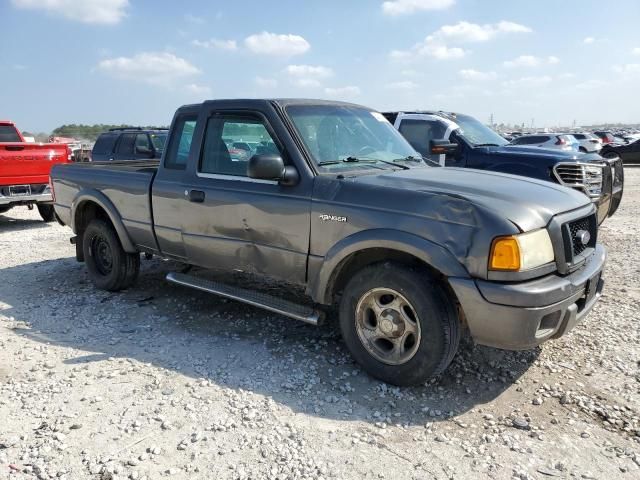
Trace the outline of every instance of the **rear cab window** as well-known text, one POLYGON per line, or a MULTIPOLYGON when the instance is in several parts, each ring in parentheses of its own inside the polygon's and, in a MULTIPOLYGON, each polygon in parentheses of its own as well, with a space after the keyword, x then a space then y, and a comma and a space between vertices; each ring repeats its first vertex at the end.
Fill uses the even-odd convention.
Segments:
POLYGON ((164 162, 164 168, 178 170, 184 170, 186 167, 192 144, 197 118, 197 114, 184 114, 177 119, 173 128, 172 136, 170 136, 169 143, 164 162))
POLYGON ((115 144, 118 137, 118 134, 106 133, 99 136, 94 145, 93 150, 93 154, 98 154, 103 155, 112 153, 115 144))
POLYGON ((20 142, 22 141, 18 133, 16 128, 12 125, 0 125, 0 142, 5 143, 9 143, 20 142))

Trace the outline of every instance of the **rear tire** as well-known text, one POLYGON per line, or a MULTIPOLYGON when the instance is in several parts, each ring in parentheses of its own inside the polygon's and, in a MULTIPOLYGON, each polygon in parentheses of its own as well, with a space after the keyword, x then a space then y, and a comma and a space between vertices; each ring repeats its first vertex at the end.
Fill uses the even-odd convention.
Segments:
POLYGON ((37 204, 37 208, 40 215, 43 220, 48 223, 55 221, 55 210, 53 205, 49 204, 37 204))
POLYGON ((460 326, 454 301, 439 284, 434 281, 426 273, 397 264, 387 262, 367 266, 355 274, 344 289, 340 304, 340 325, 343 338, 351 354, 367 373, 385 382, 400 386, 417 385, 446 370, 458 348, 460 337, 460 326))
POLYGON ((100 289, 111 291, 117 291, 128 288, 135 282, 139 273, 140 263, 140 253, 129 253, 125 252, 113 227, 103 220, 93 219, 84 231, 82 244, 84 257, 91 280, 100 289))
POLYGON ((13 207, 9 206, 0 206, 0 214, 6 213, 8 211, 13 207))

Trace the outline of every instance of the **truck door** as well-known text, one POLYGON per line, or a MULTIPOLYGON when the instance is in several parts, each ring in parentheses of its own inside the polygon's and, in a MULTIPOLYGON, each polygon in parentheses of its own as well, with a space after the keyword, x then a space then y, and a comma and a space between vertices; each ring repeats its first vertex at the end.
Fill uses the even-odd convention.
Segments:
POLYGON ((266 115, 259 112, 240 110, 219 110, 201 113, 198 120, 202 141, 199 149, 192 148, 189 165, 186 171, 180 200, 175 199, 175 218, 179 224, 185 255, 190 263, 209 268, 235 269, 287 280, 294 283, 305 283, 310 227, 311 185, 304 179, 296 186, 284 186, 275 181, 250 179, 246 174, 250 155, 271 153, 281 155, 286 163, 292 164, 290 156, 278 139, 266 115), (239 143, 246 144, 252 151, 236 147, 239 143))

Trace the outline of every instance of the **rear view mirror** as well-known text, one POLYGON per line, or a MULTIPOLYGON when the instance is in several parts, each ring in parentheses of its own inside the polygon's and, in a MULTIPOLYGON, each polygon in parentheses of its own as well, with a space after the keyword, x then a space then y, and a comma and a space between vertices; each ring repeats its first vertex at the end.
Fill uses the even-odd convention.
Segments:
POLYGON ((289 166, 285 166, 284 162, 281 156, 276 154, 255 154, 249 160, 247 170, 247 174, 249 178, 265 180, 272 180, 280 182, 283 185, 294 185, 298 183, 299 177, 297 170, 293 167, 289 166))
POLYGON ((443 154, 445 155, 454 154, 458 147, 458 143, 452 143, 445 139, 440 139, 436 140, 430 140, 430 153, 432 154, 439 155, 443 154))

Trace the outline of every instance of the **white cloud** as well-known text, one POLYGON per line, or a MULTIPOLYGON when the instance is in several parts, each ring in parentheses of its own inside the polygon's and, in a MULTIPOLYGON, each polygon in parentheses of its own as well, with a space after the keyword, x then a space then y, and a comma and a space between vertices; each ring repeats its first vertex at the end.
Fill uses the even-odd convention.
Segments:
POLYGON ((485 72, 479 71, 472 69, 463 69, 459 71, 459 75, 463 78, 469 80, 473 80, 482 81, 495 79, 497 76, 496 72, 491 71, 485 72))
POLYGON ((196 46, 209 49, 216 49, 230 51, 234 51, 238 48, 236 40, 227 40, 211 39, 203 41, 197 40, 193 40, 192 43, 195 47, 196 46))
POLYGON ((285 71, 289 76, 293 84, 300 87, 318 87, 322 86, 322 81, 333 76, 333 69, 324 66, 302 65, 288 65, 285 70, 285 71))
POLYGON ((397 90, 411 90, 416 88, 420 85, 412 81, 408 80, 404 81, 399 81, 390 83, 386 85, 386 88, 397 90))
POLYGON ((546 64, 550 65, 557 64, 560 62, 559 58, 554 56, 549 56, 545 58, 528 55, 522 55, 513 60, 503 62, 504 66, 509 68, 522 67, 538 67, 546 64))
POLYGON ((210 87, 193 83, 185 86, 186 91, 191 94, 198 96, 210 96, 212 92, 210 87))
POLYGON ((152 52, 144 52, 130 57, 120 57, 104 59, 98 63, 97 69, 115 77, 136 80, 151 84, 162 85, 168 85, 177 79, 194 75, 200 73, 200 70, 186 60, 171 53, 164 52, 160 53, 152 52))
POLYGON ((188 13, 184 15, 184 17, 185 21, 189 23, 200 25, 205 23, 205 19, 201 17, 188 13))
POLYGON ((71 20, 92 24, 118 24, 126 15, 126 11, 129 6, 129 0, 12 0, 13 5, 19 8, 43 11, 65 17, 71 20))
POLYGON ((583 41, 584 44, 591 44, 595 42, 595 38, 590 36, 584 38, 583 41))
POLYGON ((406 60, 424 56, 428 56, 438 59, 446 59, 463 58, 469 51, 457 46, 450 47, 452 43, 457 44, 486 42, 500 35, 515 33, 524 33, 533 31, 528 27, 514 22, 504 21, 493 24, 487 24, 481 25, 463 21, 453 25, 444 25, 420 42, 415 44, 408 50, 393 50, 389 55, 394 59, 406 60))
POLYGON ((640 47, 637 47, 632 49, 632 54, 635 55, 640 55, 640 47))
POLYGON ((273 88, 277 87, 278 83, 276 79, 257 76, 254 80, 255 84, 263 88, 273 88))
POLYGON ((360 95, 361 91, 359 87, 355 86, 345 86, 343 87, 328 87, 324 89, 325 94, 330 97, 339 98, 352 97, 360 95))
POLYGON ((503 82, 503 86, 510 88, 513 87, 537 87, 542 86, 548 84, 552 82, 552 77, 548 76, 529 76, 527 77, 523 77, 516 79, 503 82))
POLYGON ((454 4, 456 0, 392 0, 390 1, 385 1, 382 5, 382 9, 385 14, 393 16, 413 13, 417 11, 436 10, 440 10, 448 8, 454 4))
POLYGON ((246 37, 244 42, 246 46, 252 53, 279 56, 290 56, 303 54, 310 49, 310 44, 302 37, 298 35, 288 34, 277 34, 264 31, 264 32, 246 37))
POLYGON ((618 73, 627 74, 635 74, 640 73, 640 64, 630 63, 632 64, 617 65, 613 67, 613 70, 618 73))
POLYGON ((507 21, 503 21, 493 24, 485 24, 483 25, 462 21, 454 25, 445 25, 435 32, 432 36, 445 39, 449 41, 464 43, 471 43, 484 42, 492 39, 501 34, 514 33, 527 33, 533 31, 529 27, 516 23, 507 21))

